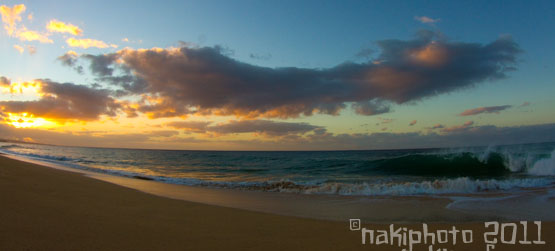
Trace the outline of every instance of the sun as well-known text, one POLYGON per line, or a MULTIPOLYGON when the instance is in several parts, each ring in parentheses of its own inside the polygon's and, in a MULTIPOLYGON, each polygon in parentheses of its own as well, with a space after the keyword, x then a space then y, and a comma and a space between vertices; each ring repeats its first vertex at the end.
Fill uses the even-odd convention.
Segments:
POLYGON ((7 118, 8 123, 12 125, 17 128, 34 128, 38 127, 47 128, 55 127, 57 123, 50 121, 46 120, 42 118, 35 117, 34 115, 26 113, 8 113, 8 120, 7 118))

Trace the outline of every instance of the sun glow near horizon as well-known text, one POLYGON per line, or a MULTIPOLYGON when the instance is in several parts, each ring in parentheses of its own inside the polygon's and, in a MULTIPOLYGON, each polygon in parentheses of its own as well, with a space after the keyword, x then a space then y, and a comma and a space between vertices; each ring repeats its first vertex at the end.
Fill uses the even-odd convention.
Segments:
POLYGON ((45 118, 36 117, 32 114, 24 112, 25 113, 7 113, 8 115, 7 122, 13 126, 17 128, 43 128, 45 129, 59 127, 58 123, 44 119, 45 118))

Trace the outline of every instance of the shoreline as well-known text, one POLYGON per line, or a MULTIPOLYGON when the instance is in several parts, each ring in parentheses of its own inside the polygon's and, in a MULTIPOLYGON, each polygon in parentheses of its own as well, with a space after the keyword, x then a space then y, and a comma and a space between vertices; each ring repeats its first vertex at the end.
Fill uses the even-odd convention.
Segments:
POLYGON ((307 218, 311 219, 344 222, 350 218, 355 217, 374 223, 412 223, 424 220, 428 222, 448 222, 455 221, 474 222, 488 220, 483 217, 474 217, 468 214, 446 209, 452 201, 445 198, 437 198, 422 196, 404 196, 400 197, 382 196, 373 197, 303 194, 239 190, 192 186, 167 183, 162 182, 95 172, 63 166, 58 164, 9 155, 0 155, 12 159, 59 170, 81 174, 86 177, 99 180, 141 192, 166 198, 223 207, 288 216, 307 218), (424 210, 416 213, 411 208, 416 204, 424 210))
MULTIPOLYGON (((203 204, 161 197, 84 176, 78 173, 64 171, 15 160, 0 156, 0 192, 3 204, 0 208, 0 249, 5 250, 76 250, 181 250, 185 249, 218 250, 228 249, 269 250, 350 250, 357 249, 402 250, 395 246, 388 245, 378 247, 361 245, 360 232, 350 231, 348 221, 339 222, 278 215, 203 204)), ((478 237, 485 226, 481 222, 465 223, 454 221, 450 223, 431 223, 430 228, 446 228, 452 225, 473 230, 478 237)), ((543 222, 543 235, 549 245, 528 246, 528 250, 552 250, 551 236, 555 236, 555 222, 543 222)), ((455 246, 455 250, 473 250, 486 248, 484 243, 477 241, 469 245, 455 246)), ((362 220, 362 225, 387 229, 388 223, 375 224, 362 220)), ((502 250, 519 250, 518 246, 504 245, 502 250)), ((406 226, 420 227, 422 223, 413 223, 406 226)), ((423 246, 416 250, 424 250, 423 246)), ((413 214, 418 213, 412 208, 413 214)))
POLYGON ((87 177, 103 181, 145 193, 162 197, 209 205, 259 212, 321 220, 344 222, 351 218, 358 218, 366 222, 379 223, 412 223, 424 221, 434 223, 463 222, 481 222, 491 220, 518 220, 530 218, 537 220, 555 221, 555 214, 550 213, 555 209, 555 187, 526 189, 516 193, 508 191, 500 191, 492 193, 395 196, 356 196, 271 192, 194 186, 161 182, 161 181, 91 171, 15 155, 0 154, 5 157, 16 160, 65 171, 78 173, 87 177), (420 210, 414 211, 414 207, 420 210))
POLYGON ((27 158, 23 156, 0 154, 2 156, 15 160, 64 171, 77 173, 87 177, 99 180, 145 193, 171 199, 250 211, 321 220, 343 222, 354 217, 367 222, 378 223, 412 223, 424 221, 434 223, 465 222, 481 222, 491 220, 518 220, 528 218, 543 220, 555 221, 555 215, 549 213, 555 210, 555 191, 552 187, 548 188, 530 189, 520 194, 513 194, 509 192, 501 192, 481 194, 425 195, 401 196, 355 196, 316 194, 302 194, 231 189, 195 186, 167 183, 158 181, 97 172, 65 166, 60 164, 27 158), (408 209, 419 209, 409 213, 408 209), (475 211, 479 208, 480 212, 475 211))

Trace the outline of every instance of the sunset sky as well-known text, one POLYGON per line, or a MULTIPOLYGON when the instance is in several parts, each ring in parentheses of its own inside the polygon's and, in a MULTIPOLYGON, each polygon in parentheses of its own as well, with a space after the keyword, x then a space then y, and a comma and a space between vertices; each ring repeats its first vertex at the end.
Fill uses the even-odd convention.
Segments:
POLYGON ((0 1, 2 20, 0 35, 0 138, 52 144, 103 147, 218 150, 311 150, 407 148, 505 144, 555 141, 555 32, 555 1, 320 1, 0 1))

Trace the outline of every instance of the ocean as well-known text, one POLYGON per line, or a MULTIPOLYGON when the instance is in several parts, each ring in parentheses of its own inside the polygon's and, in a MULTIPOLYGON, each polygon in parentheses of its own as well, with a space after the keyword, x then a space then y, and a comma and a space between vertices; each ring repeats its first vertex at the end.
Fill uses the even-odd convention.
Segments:
POLYGON ((344 196, 397 196, 459 194, 476 194, 507 191, 507 192, 538 188, 553 187, 555 183, 555 143, 548 143, 479 147, 439 149, 349 151, 204 151, 170 150, 116 149, 59 146, 0 142, 0 153, 56 164, 88 171, 175 184, 223 189, 248 190, 284 193, 311 194, 322 194, 344 196))

